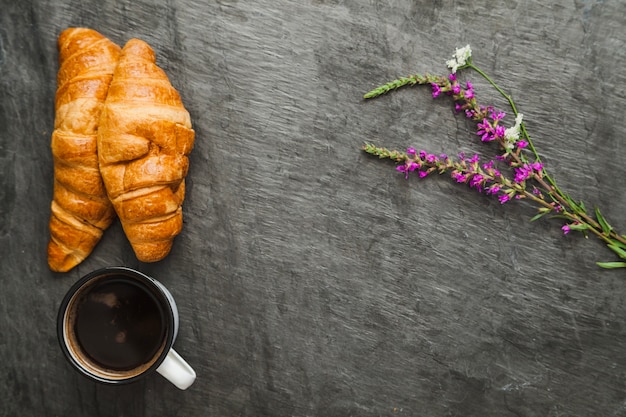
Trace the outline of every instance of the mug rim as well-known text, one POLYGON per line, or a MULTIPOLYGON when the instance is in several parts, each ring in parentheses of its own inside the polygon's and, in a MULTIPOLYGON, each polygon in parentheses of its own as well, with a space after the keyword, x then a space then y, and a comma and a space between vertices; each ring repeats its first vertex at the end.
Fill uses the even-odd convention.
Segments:
POLYGON ((155 279, 137 270, 123 266, 108 266, 90 272, 83 276, 68 289, 60 305, 57 316, 57 336, 62 352, 75 370, 92 380, 111 385, 120 385, 135 382, 154 372, 164 361, 172 347, 176 336, 176 306, 172 304, 170 296, 164 291, 164 286, 155 279), (164 319, 166 323, 164 346, 158 357, 149 367, 139 374, 126 378, 117 379, 100 376, 89 371, 76 360, 68 348, 65 336, 65 317, 70 302, 78 290, 91 280, 116 273, 140 279, 142 283, 155 290, 164 301, 163 310, 165 314, 164 319))

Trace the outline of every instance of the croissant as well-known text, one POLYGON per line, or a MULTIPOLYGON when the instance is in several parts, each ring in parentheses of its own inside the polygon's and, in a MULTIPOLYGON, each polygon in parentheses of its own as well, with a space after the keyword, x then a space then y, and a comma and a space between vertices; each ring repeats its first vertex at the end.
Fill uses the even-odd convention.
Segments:
POLYGON ((91 252, 115 217, 115 213, 106 193, 99 170, 97 151, 97 137, 98 123, 114 70, 118 61, 121 48, 96 31, 84 28, 70 28, 63 31, 58 37, 59 65, 55 103, 55 123, 51 141, 54 169, 54 185, 49 226, 50 230, 50 239, 47 250, 49 267, 52 271, 65 272, 82 262, 91 252))
POLYGON ((98 151, 100 171, 109 197, 120 220, 124 231, 138 259, 143 262, 154 262, 162 259, 170 252, 174 237, 180 233, 182 228, 182 205, 185 194, 185 179, 189 167, 188 155, 193 148, 195 133, 191 125, 190 115, 183 105, 179 94, 173 87, 164 71, 156 65, 155 53, 148 44, 138 39, 130 39, 124 47, 114 74, 99 124, 98 135, 98 151))

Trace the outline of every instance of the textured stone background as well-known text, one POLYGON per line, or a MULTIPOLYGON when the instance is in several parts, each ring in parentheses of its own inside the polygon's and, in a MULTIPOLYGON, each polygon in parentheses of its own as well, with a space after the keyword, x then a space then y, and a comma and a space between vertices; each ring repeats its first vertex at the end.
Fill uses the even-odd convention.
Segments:
MULTIPOLYGON (((96 0, 0 0, 0 241, 2 285, 0 299, 0 416, 626 416, 626 272, 598 270, 595 261, 614 259, 599 241, 572 235, 563 238, 558 220, 529 223, 533 208, 514 202, 505 206, 443 178, 405 180, 392 166, 360 153, 364 140, 399 150, 411 145, 438 153, 489 152, 445 100, 432 101, 428 89, 406 89, 373 101, 362 101, 362 94, 383 82, 415 72, 442 72, 454 48, 471 43, 475 61, 513 95, 546 164, 563 188, 590 207, 598 205, 614 226, 626 234, 625 191, 626 15, 620 0, 490 1, 274 1, 125 0, 112 2, 96 0), (56 36, 68 26, 94 27, 121 45, 134 36, 149 41, 191 113, 197 135, 188 180, 184 230, 169 257, 158 264, 139 264, 117 223, 110 229, 89 259, 68 274, 51 274, 45 261, 52 182, 51 136, 57 63, 56 36), (169 287, 180 305, 181 327, 176 349, 195 367, 199 379, 183 393, 156 374, 135 385, 120 388, 95 385, 73 371, 62 356, 54 333, 57 308, 67 288, 83 274, 104 265, 131 265, 158 278, 169 287)), ((483 103, 505 104, 485 82, 468 73, 483 103)))

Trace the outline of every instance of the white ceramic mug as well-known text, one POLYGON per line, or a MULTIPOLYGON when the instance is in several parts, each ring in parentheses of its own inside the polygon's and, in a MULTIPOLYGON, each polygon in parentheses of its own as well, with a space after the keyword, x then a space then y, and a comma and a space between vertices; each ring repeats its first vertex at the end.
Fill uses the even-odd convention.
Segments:
POLYGON ((87 274, 72 286, 61 303, 57 323, 57 332, 62 351, 75 369, 92 380, 108 384, 123 384, 136 381, 156 371, 180 389, 187 389, 195 381, 196 373, 191 367, 172 347, 178 333, 179 317, 176 304, 170 292, 158 281, 138 271, 124 267, 107 267, 87 274))

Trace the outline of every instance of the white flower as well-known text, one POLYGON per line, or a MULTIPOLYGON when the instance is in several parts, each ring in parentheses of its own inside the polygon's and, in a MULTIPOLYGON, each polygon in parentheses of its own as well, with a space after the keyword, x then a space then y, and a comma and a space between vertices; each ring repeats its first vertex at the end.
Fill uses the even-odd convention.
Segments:
POLYGON ((521 113, 516 116, 515 120, 515 124, 513 127, 505 129, 504 137, 506 141, 511 144, 516 142, 519 139, 521 131, 521 125, 523 117, 521 113))
POLYGON ((467 61, 471 58, 471 54, 472 52, 469 44, 464 47, 456 49, 454 56, 453 54, 453 59, 446 61, 446 65, 451 69, 452 73, 456 73, 457 69, 462 66, 466 65, 467 61))

